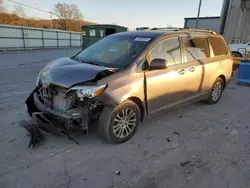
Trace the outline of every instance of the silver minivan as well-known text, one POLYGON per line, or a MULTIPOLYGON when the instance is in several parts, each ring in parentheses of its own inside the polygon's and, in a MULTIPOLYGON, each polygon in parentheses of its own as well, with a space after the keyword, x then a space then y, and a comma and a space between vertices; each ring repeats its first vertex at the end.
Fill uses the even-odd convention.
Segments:
MULTIPOLYGON (((71 127, 87 131, 89 126, 98 125, 99 131, 106 140, 120 143, 129 140, 134 134, 140 122, 163 111, 172 109, 193 102, 201 100, 213 105, 218 102, 231 76, 233 63, 229 48, 222 36, 212 31, 204 30, 180 29, 162 30, 153 30, 119 33, 108 36, 84 50, 69 58, 63 58, 52 61, 45 68, 41 70, 38 76, 36 87, 26 101, 28 112, 33 121, 33 126, 58 135, 65 134, 69 136, 71 127)), ((39 141, 39 133, 32 137, 31 145, 39 141)), ((24 126, 32 134, 30 126, 24 126)))

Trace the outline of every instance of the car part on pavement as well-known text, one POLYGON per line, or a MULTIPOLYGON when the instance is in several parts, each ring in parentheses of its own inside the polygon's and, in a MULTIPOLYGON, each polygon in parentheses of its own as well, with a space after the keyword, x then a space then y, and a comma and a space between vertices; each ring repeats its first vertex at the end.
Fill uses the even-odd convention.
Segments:
POLYGON ((28 148, 33 148, 43 140, 43 137, 37 126, 33 124, 31 124, 27 121, 22 120, 21 122, 20 120, 20 126, 21 126, 27 130, 29 134, 30 138, 30 142, 29 143, 28 148))

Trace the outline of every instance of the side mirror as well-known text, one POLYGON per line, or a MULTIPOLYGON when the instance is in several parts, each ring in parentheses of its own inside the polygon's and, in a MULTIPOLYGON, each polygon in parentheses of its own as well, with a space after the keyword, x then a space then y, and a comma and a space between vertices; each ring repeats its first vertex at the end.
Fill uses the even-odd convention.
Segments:
POLYGON ((164 59, 153 59, 150 64, 149 68, 151 69, 149 70, 159 70, 166 69, 167 68, 166 64, 167 66, 167 61, 164 59))

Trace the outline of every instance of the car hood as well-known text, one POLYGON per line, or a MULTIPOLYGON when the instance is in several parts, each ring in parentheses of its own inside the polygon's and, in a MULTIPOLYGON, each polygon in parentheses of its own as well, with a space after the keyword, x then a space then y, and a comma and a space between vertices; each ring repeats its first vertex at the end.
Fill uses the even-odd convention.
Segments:
POLYGON ((69 88, 76 84, 81 83, 88 81, 94 80, 99 73, 105 72, 109 71, 114 72, 114 69, 111 69, 107 67, 98 66, 79 62, 69 58, 60 58, 49 63, 39 74, 39 79, 42 84, 47 83, 45 84, 50 84, 50 83, 58 85, 67 88, 69 88))

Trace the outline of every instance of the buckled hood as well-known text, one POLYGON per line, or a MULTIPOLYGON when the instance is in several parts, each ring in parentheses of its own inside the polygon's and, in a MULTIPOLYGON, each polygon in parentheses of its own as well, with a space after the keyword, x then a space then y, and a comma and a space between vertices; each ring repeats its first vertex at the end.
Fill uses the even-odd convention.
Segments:
POLYGON ((98 73, 99 73, 106 70, 106 71, 111 69, 110 68, 79 62, 69 58, 61 58, 51 62, 42 70, 41 71, 39 75, 39 78, 42 83, 50 84, 51 83, 62 86, 62 87, 69 88, 73 85, 87 81, 90 81, 95 79, 98 73))

